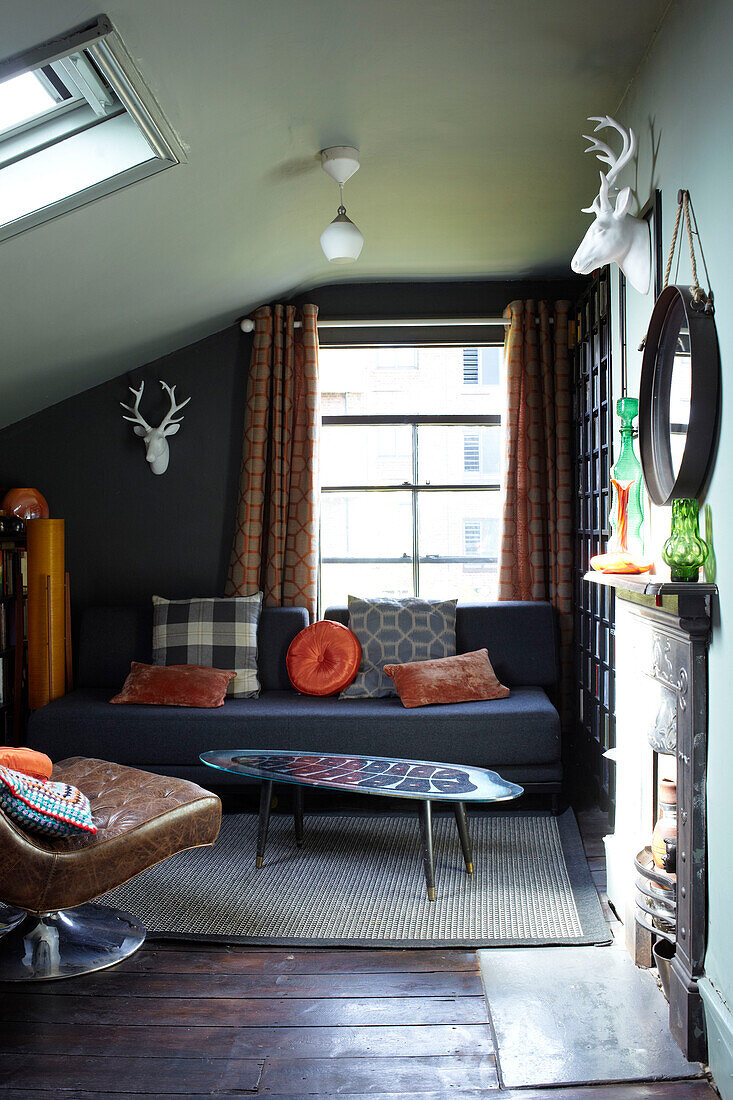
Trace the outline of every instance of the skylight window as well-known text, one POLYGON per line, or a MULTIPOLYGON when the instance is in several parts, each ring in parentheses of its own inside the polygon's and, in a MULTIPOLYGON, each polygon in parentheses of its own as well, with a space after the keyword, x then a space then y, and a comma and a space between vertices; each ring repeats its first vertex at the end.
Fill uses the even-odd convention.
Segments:
POLYGON ((37 117, 58 105, 61 100, 59 93, 52 94, 39 78, 39 72, 28 72, 12 78, 0 85, 0 134, 3 134, 20 124, 37 117))
POLYGON ((108 19, 101 15, 93 24, 0 63, 0 241, 181 161, 183 151, 108 19))

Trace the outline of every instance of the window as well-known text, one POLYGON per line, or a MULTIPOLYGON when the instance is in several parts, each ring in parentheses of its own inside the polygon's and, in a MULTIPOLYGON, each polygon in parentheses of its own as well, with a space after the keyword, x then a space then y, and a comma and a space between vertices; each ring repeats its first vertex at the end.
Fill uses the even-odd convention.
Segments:
POLYGON ((395 347, 389 346, 376 348, 376 365, 378 370, 416 370, 418 366, 416 349, 410 346, 406 347, 395 347))
POLYGON ((100 17, 94 24, 0 63, 0 241, 178 162, 183 158, 180 147, 133 65, 107 17, 100 17))
POLYGON ((500 463, 502 406, 501 387, 466 393, 463 388, 463 347, 413 347, 408 349, 415 367, 385 388, 382 378, 384 358, 378 353, 395 349, 328 347, 320 350, 321 393, 329 395, 328 407, 324 406, 321 442, 321 608, 346 602, 348 594, 441 597, 457 596, 466 601, 495 598, 501 505, 500 463))
POLYGON ((482 387, 498 386, 500 382, 503 348, 499 346, 491 346, 489 347, 472 347, 463 349, 463 385, 482 387))
POLYGON ((463 448, 464 458, 463 466, 464 472, 479 472, 480 468, 480 440, 478 432, 464 432, 463 448))

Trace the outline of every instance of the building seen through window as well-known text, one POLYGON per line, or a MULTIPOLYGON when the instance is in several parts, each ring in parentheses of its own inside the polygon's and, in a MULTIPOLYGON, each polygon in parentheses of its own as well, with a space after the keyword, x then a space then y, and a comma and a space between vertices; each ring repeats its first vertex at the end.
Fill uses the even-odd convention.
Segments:
POLYGON ((458 598, 466 602, 496 599, 501 502, 502 415, 504 402, 503 347, 322 348, 319 353, 323 423, 321 441, 321 608, 345 603, 349 594, 458 598))

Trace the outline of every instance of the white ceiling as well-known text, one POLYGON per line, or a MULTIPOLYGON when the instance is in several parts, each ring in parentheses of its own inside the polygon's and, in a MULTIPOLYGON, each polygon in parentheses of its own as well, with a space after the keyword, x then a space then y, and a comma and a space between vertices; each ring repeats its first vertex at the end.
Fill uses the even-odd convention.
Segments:
MULTIPOLYGON (((596 194, 595 160, 584 156, 580 134, 588 114, 613 113, 643 56, 668 1, 510 0, 111 0, 106 10, 187 151, 186 162, 0 244, 0 424, 5 424, 215 331, 262 302, 348 274, 329 265, 320 252, 319 233, 335 214, 339 190, 319 168, 318 150, 333 144, 356 144, 361 150, 362 168, 346 187, 346 207, 367 238, 360 261, 347 271, 353 279, 520 277, 529 273, 562 275, 589 218, 579 212, 596 194)), ((30 47, 99 15, 98 3, 75 0, 2 0, 2 57, 30 47)))

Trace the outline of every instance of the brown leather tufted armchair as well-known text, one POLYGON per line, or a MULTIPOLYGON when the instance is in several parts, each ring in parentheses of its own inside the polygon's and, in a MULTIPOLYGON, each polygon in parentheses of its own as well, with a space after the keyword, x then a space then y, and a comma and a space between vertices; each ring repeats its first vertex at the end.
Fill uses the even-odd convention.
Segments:
POLYGON ((133 953, 145 940, 145 930, 134 917, 113 909, 85 904, 181 850, 214 844, 221 821, 220 798, 191 782, 157 775, 105 761, 76 757, 55 764, 51 779, 76 785, 89 798, 97 833, 57 839, 27 833, 0 810, 0 980, 29 980, 67 977, 110 966, 133 953))

